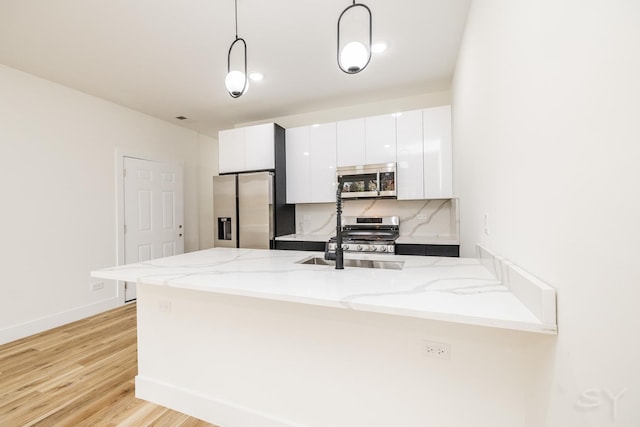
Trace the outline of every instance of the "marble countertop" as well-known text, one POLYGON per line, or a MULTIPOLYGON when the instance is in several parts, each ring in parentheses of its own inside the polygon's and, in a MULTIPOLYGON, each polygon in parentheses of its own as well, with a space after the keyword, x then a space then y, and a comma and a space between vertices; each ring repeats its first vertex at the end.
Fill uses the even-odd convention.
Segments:
MULTIPOLYGON (((397 244, 419 244, 459 245, 459 241, 455 238, 451 236, 400 236, 396 241, 397 244)), ((276 240, 289 241, 295 241, 300 242, 304 241, 325 242, 335 235, 335 234, 292 234, 276 237, 276 240)))
POLYGON ((458 323, 554 334, 556 326, 543 323, 531 311, 476 258, 416 257, 352 254, 345 254, 345 259, 363 259, 404 261, 404 270, 390 270, 349 267, 339 271, 330 266, 300 264, 296 262, 312 256, 323 257, 321 252, 216 248, 91 272, 91 276, 98 278, 109 279, 290 302, 413 317, 458 323))

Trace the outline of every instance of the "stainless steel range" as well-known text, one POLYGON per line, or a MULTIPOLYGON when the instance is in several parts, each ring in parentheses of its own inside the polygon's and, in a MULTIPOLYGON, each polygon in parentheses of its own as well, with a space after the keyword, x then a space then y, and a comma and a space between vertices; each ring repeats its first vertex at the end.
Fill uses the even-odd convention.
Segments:
MULTIPOLYGON (((345 252, 380 253, 395 254, 395 241, 399 235, 399 216, 379 217, 362 217, 343 217, 342 222, 342 236, 343 242, 342 247, 345 252)), ((334 235, 327 244, 327 251, 330 253, 335 252, 336 246, 336 238, 334 235)))

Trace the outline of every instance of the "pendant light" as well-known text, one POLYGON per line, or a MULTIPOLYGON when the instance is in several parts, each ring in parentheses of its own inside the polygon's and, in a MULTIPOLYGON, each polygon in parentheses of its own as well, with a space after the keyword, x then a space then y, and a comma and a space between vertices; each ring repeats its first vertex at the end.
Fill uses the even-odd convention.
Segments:
POLYGON ((371 10, 365 5, 361 3, 357 3, 353 0, 353 4, 347 7, 339 16, 337 27, 337 61, 340 69, 344 72, 350 74, 354 74, 364 70, 369 63, 371 58, 372 34, 372 17, 371 10), (352 41, 348 43, 341 49, 340 37, 341 33, 341 21, 344 15, 349 11, 356 8, 362 8, 367 12, 369 24, 368 39, 368 48, 360 42, 356 41, 352 41))
POLYGON ((238 37, 238 33, 237 29, 238 25, 237 12, 237 0, 235 0, 235 38, 230 47, 228 53, 228 65, 227 70, 228 72, 225 79, 225 86, 232 98, 237 98, 244 94, 248 89, 247 58, 247 46, 245 40, 242 38, 238 37), (239 42, 242 44, 244 53, 244 71, 235 70, 231 70, 231 56, 234 46, 239 42))

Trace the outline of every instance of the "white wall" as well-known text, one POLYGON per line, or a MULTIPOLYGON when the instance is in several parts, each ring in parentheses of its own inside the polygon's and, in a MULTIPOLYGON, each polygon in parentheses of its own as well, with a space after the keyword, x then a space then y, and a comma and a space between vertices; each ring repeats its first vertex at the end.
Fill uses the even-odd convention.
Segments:
POLYGON ((116 150, 160 161, 184 162, 185 204, 185 251, 198 250, 198 135, 194 132, 4 66, 0 66, 0 169, 3 185, 3 195, 0 211, 0 221, 4 226, 0 256, 2 279, 0 290, 0 343, 8 341, 113 307, 118 302, 114 283, 106 283, 103 290, 90 292, 89 270, 116 265, 116 177, 116 150))
POLYGON ((473 243, 481 242, 558 289, 558 334, 556 346, 531 346, 527 395, 527 422, 530 427, 551 426, 637 426, 640 419, 640 250, 640 196, 640 2, 632 0, 540 0, 476 0, 472 5, 456 69, 453 89, 454 186, 460 198, 462 255, 471 256, 473 243), (488 214, 489 235, 484 233, 484 214, 488 214))
POLYGON ((312 112, 308 112, 295 115, 271 118, 260 121, 242 123, 236 124, 236 127, 247 126, 265 123, 275 122, 286 128, 310 125, 384 114, 447 105, 451 104, 451 93, 448 91, 442 91, 415 95, 415 96, 392 99, 363 104, 356 104, 349 106, 312 112))

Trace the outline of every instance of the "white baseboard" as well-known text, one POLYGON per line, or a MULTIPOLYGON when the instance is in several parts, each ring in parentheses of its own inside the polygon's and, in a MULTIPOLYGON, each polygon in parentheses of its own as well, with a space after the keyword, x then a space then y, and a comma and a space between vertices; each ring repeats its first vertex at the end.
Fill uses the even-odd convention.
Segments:
POLYGON ((222 427, 303 427, 305 426, 281 419, 274 416, 256 411, 233 403, 207 396, 197 392, 168 384, 138 375, 136 379, 135 390, 136 397, 169 408, 222 427))
POLYGON ((43 317, 19 324, 0 330, 0 345, 38 333, 101 313, 119 306, 118 297, 111 298, 48 316, 43 317))

